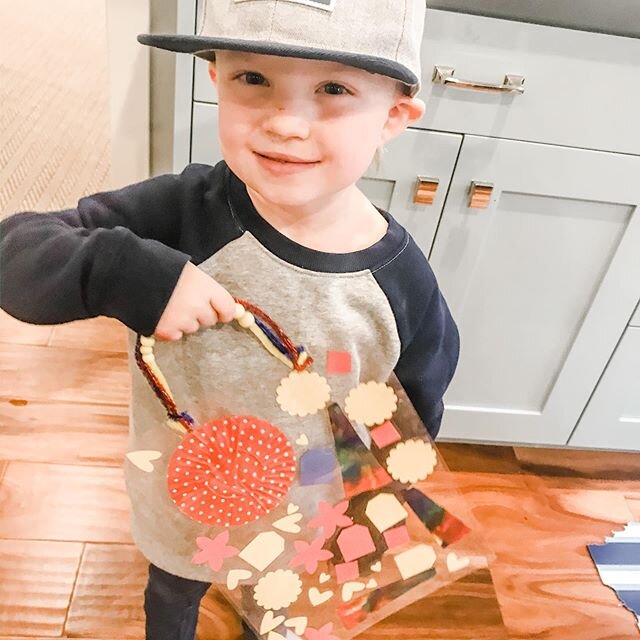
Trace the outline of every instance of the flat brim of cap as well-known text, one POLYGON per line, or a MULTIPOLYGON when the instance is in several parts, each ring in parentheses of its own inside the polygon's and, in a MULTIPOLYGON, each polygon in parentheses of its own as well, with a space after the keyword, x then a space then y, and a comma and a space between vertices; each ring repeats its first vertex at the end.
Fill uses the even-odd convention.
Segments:
POLYGON ((323 50, 296 46, 282 43, 199 36, 190 36, 170 34, 141 34, 137 36, 138 43, 170 51, 192 54, 206 60, 215 60, 215 50, 232 50, 287 57, 334 61, 393 78, 412 86, 418 84, 418 77, 404 66, 389 60, 355 53, 323 50))

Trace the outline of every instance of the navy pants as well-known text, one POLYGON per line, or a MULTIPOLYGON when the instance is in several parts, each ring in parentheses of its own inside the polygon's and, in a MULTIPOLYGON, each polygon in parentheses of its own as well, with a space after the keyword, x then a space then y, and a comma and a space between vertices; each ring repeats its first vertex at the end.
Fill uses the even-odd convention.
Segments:
MULTIPOLYGON (((200 601, 210 587, 210 583, 187 579, 170 574, 150 563, 148 581, 144 594, 144 608, 146 616, 146 640, 194 640, 198 617, 200 601)), ((243 622, 244 636, 245 640, 257 640, 256 636, 243 622)))

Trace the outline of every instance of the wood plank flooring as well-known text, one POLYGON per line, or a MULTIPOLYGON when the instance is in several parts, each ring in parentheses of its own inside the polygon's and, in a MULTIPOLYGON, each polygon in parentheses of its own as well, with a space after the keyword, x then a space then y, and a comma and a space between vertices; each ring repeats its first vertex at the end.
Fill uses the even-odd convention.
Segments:
MULTIPOLYGON (((134 546, 128 528, 128 503, 121 469, 127 445, 129 383, 126 356, 126 331, 117 321, 101 318, 52 327, 23 324, 0 311, 0 640, 71 638, 123 640, 144 638, 143 592, 148 565, 134 546)), ((455 484, 493 555, 489 571, 478 572, 381 622, 360 637, 375 640, 390 636, 408 640, 574 640, 621 640, 640 637, 632 615, 621 606, 614 593, 600 582, 586 548, 640 515, 640 454, 620 454, 439 443, 440 449, 452 472, 444 486, 430 485, 430 496, 455 484)), ((241 632, 236 615, 224 608, 219 594, 212 588, 202 604, 198 632, 199 640, 232 640, 241 632)))

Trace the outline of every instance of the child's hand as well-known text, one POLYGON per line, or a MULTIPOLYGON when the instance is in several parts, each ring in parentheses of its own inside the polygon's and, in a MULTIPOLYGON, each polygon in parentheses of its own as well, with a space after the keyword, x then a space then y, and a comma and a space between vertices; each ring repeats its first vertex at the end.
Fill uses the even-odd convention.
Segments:
POLYGON ((213 279, 191 262, 187 262, 178 280, 167 305, 154 331, 154 337, 161 340, 173 341, 181 339, 184 333, 190 334, 196 332, 202 327, 209 327, 215 325, 218 321, 229 322, 234 318, 235 310, 235 301, 229 292, 213 279))

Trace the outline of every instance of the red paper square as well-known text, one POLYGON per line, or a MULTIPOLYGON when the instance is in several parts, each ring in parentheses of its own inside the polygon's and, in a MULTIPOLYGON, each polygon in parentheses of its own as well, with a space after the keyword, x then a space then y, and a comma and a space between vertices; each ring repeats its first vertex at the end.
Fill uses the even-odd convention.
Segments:
POLYGON ((326 372, 328 374, 343 374, 350 373, 352 369, 351 354, 347 352, 335 351, 327 351, 326 372))
POLYGON ((389 548, 390 549, 401 546, 409 542, 410 540, 408 531, 407 527, 403 525, 386 531, 383 534, 389 548))
POLYGON ((357 561, 350 562, 336 565, 335 567, 337 579, 338 584, 342 584, 350 580, 356 580, 359 576, 359 569, 357 561))
POLYGON ((400 435, 392 423, 387 421, 381 425, 371 430, 370 434, 376 445, 381 449, 401 439, 400 435))

